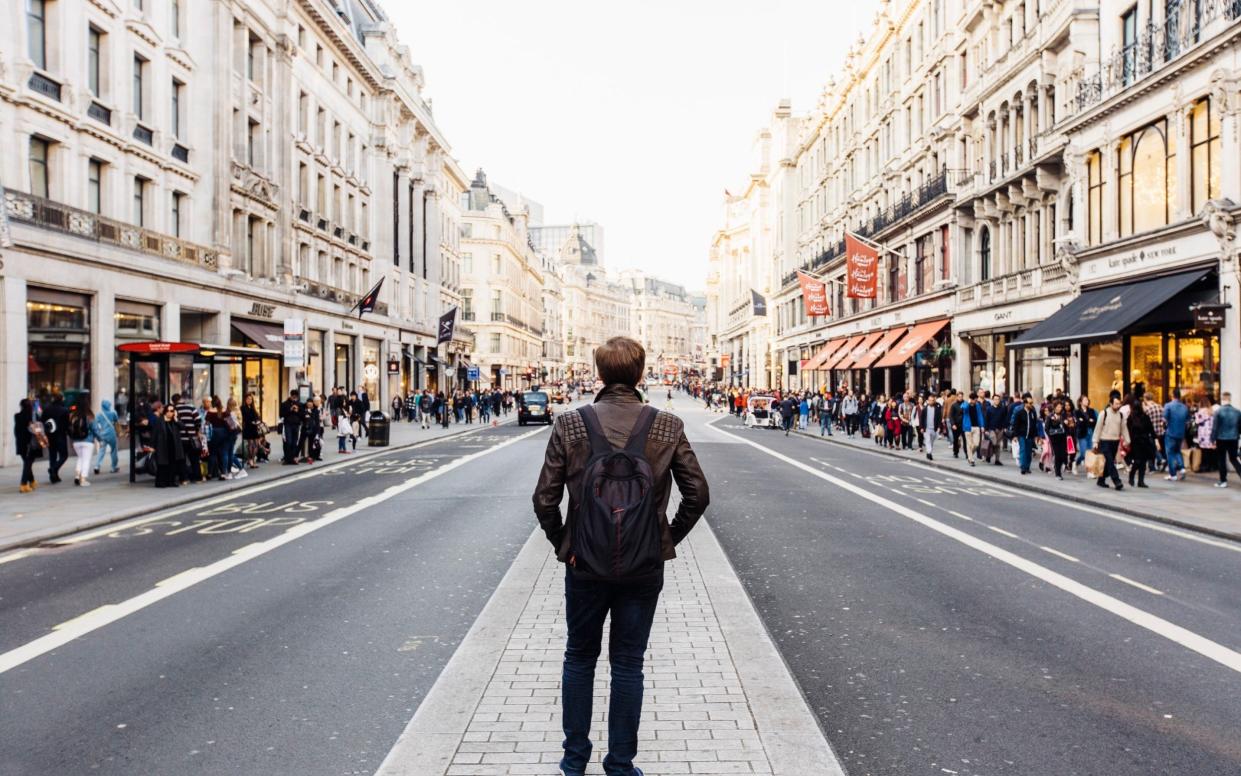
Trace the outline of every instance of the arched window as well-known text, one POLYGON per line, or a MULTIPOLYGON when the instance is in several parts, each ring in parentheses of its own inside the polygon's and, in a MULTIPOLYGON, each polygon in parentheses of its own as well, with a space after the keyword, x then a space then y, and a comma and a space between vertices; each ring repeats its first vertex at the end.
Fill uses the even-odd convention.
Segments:
POLYGON ((1168 133, 1167 120, 1161 120, 1121 139, 1118 151, 1119 193, 1119 232, 1122 237, 1168 225, 1170 205, 1176 185, 1175 140, 1168 133))
POLYGON ((980 230, 979 242, 980 250, 980 280, 989 280, 991 277, 991 246, 990 229, 983 226, 980 230))

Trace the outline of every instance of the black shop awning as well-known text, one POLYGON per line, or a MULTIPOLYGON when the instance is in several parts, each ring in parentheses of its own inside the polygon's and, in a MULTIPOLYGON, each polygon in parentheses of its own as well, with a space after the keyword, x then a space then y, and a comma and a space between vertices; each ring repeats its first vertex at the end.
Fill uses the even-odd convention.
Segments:
POLYGON ((1009 348, 1043 347, 1048 345, 1095 341, 1115 338, 1133 326, 1146 316, 1205 276, 1210 271, 1201 269, 1119 285, 1115 285, 1087 290, 1048 318, 1030 329, 1009 344, 1009 348))
POLYGON ((284 332, 283 327, 264 323, 234 318, 231 322, 233 327, 247 339, 251 341, 260 348, 282 352, 284 348, 284 332))

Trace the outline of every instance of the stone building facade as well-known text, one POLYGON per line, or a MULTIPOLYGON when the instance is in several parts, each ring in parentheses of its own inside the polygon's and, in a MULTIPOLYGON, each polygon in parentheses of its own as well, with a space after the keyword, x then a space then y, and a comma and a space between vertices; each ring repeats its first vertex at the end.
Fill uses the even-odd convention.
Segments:
MULTIPOLYGON (((8 239, 0 249, 0 404, 14 408, 19 398, 61 391, 72 401, 112 401, 126 410, 173 393, 235 397, 255 392, 265 419, 274 423, 278 402, 290 389, 320 392, 334 385, 365 388, 385 407, 391 393, 427 384, 437 316, 452 297, 442 294, 445 279, 455 271, 441 256, 454 239, 440 203, 448 148, 421 94, 423 76, 380 8, 368 0, 271 2, 104 4, 75 0, 23 3, 23 18, 5 28, 0 67, 0 135, 9 151, 0 158, 8 239), (128 346, 151 341, 193 343, 200 351, 137 364, 128 346), (283 360, 284 321, 303 321, 305 360, 297 367, 283 360), (376 310, 360 318, 349 308, 382 278, 376 310)), ((6 426, 0 436, 6 462, 12 450, 6 426)))

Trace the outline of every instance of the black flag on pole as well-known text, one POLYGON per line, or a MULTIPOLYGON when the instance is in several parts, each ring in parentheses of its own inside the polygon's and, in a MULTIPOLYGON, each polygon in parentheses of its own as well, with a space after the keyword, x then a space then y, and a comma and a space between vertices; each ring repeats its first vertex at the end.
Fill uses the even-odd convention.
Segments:
POLYGON ((767 316, 767 303, 765 298, 756 291, 752 289, 752 314, 755 316, 767 316))
POLYGON ((365 295, 359 299, 355 306, 358 311, 360 319, 366 313, 373 312, 378 302, 379 292, 385 277, 381 277, 372 289, 365 295))
POLYGON ((440 316, 437 340, 437 346, 446 342, 450 342, 454 334, 455 322, 457 308, 453 307, 440 316))

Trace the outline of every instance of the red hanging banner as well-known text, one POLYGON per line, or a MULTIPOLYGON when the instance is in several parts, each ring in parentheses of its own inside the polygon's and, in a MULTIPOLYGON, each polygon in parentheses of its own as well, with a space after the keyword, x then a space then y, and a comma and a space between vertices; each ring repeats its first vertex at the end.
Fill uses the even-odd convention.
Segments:
POLYGON ((826 283, 811 276, 799 270, 797 274, 803 295, 806 313, 807 317, 829 316, 829 309, 826 291, 826 283))
POLYGON ((846 232, 845 240, 847 261, 846 266, 846 294, 848 298, 865 299, 876 298, 878 266, 878 251, 855 237, 850 233, 846 232))

